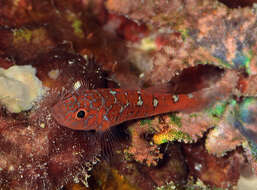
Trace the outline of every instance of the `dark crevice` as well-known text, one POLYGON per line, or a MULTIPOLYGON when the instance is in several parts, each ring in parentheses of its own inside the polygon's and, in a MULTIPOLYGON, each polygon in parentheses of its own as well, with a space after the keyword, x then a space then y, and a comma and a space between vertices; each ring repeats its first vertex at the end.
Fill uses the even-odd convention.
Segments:
POLYGON ((250 7, 255 3, 257 3, 257 0, 220 0, 218 1, 226 5, 227 7, 232 8, 246 7, 250 7))

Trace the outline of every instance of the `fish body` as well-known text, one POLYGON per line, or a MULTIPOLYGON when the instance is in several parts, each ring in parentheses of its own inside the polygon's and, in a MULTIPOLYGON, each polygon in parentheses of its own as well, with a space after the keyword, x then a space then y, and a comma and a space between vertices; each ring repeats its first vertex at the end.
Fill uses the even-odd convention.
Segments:
POLYGON ((58 102, 52 109, 53 116, 60 125, 76 130, 88 130, 105 131, 111 127, 117 125, 126 121, 141 118, 143 118, 169 112, 186 110, 188 107, 197 106, 200 100, 192 94, 187 94, 175 95, 168 93, 156 93, 146 90, 137 90, 117 89, 107 88, 105 89, 81 89, 58 102))

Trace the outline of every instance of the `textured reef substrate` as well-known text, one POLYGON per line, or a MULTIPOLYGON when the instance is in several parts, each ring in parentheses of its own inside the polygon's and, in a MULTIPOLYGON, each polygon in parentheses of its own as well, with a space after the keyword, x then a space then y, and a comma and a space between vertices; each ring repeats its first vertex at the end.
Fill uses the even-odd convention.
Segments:
POLYGON ((30 0, 2 0, 0 4, 0 171, 0 189, 134 189, 236 189, 244 189, 243 181, 257 176, 257 84, 257 16, 256 5, 251 1, 234 1, 188 0, 184 1, 148 0, 141 1, 117 0, 85 0, 81 1, 59 0, 34 1, 30 0), (163 92, 168 90, 176 99, 176 94, 183 94, 198 97, 200 103, 196 105, 188 105, 181 111, 124 123, 114 128, 113 155, 107 159, 102 154, 101 135, 93 131, 75 131, 62 126, 54 120, 51 108, 66 95, 75 91, 81 86, 91 89, 102 88, 149 89, 153 92, 163 92), (121 143, 114 140, 123 138, 121 143))

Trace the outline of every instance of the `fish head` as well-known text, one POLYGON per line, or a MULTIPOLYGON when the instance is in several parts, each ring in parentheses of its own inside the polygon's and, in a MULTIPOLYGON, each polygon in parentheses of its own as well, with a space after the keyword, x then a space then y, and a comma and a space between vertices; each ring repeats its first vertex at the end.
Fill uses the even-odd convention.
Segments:
POLYGON ((76 130, 91 130, 90 127, 85 124, 85 120, 86 122, 88 118, 88 113, 85 107, 81 104, 80 98, 77 94, 73 94, 67 96, 61 100, 56 103, 52 108, 51 110, 53 118, 57 121, 59 125, 67 127, 76 130))

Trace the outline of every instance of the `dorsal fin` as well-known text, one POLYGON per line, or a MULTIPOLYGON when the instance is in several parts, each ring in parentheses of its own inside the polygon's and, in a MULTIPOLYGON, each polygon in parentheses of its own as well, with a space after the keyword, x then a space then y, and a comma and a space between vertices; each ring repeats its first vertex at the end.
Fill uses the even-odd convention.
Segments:
POLYGON ((156 93, 175 93, 175 83, 174 85, 173 81, 171 81, 166 83, 165 83, 149 87, 144 89, 145 90, 149 92, 156 93))
POLYGON ((187 68, 183 70, 177 75, 172 78, 169 82, 162 84, 155 85, 149 88, 144 89, 151 92, 167 93, 184 94, 195 92, 208 87, 209 87, 221 79, 222 75, 225 71, 223 70, 211 65, 198 65, 196 66, 187 68))

